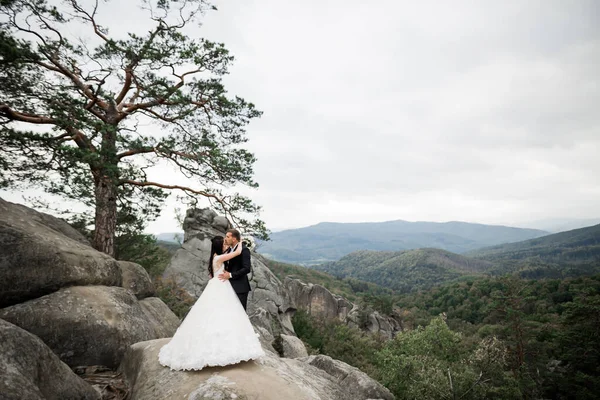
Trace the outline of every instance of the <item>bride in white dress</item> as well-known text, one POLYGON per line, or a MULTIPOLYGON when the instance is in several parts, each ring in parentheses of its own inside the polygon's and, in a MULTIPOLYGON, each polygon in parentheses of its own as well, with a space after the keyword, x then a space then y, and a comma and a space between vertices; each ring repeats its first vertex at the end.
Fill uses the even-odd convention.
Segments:
POLYGON ((159 353, 159 361, 161 365, 169 367, 174 370, 199 370, 207 366, 223 366, 258 358, 265 354, 246 313, 236 294, 228 280, 222 281, 217 278, 224 269, 224 262, 241 254, 242 244, 238 245, 236 251, 223 255, 223 237, 219 236, 212 239, 212 245, 209 272, 211 277, 201 295, 189 312, 169 343, 162 347, 159 353))

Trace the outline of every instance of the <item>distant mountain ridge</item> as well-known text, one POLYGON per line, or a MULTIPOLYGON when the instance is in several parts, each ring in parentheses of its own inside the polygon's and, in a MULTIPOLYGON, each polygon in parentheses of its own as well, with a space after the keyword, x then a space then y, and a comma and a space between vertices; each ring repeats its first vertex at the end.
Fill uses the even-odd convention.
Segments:
POLYGON ((174 243, 178 243, 183 242, 184 233, 182 232, 166 232, 164 233, 160 233, 155 235, 156 239, 159 241, 169 242, 174 243))
POLYGON ((258 252, 274 260, 305 265, 312 265, 337 260, 346 255, 360 250, 399 251, 420 248, 437 248, 456 253, 463 253, 468 251, 503 243, 516 242, 546 235, 548 232, 540 230, 481 224, 454 221, 441 223, 435 222, 413 222, 398 220, 395 221, 360 223, 335 223, 325 222, 307 227, 271 233, 271 241, 259 243, 258 252))

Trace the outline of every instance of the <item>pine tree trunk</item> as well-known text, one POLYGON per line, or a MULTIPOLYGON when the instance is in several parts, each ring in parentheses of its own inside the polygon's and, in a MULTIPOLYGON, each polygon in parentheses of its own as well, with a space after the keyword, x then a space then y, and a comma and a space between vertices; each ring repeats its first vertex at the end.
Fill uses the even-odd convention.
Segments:
POLYGON ((95 182, 95 188, 96 209, 95 220, 95 228, 93 242, 93 247, 99 251, 103 252, 113 257, 115 256, 115 247, 114 247, 117 218, 117 190, 116 186, 111 178, 107 176, 103 176, 95 182))
POLYGON ((95 219, 95 229, 93 243, 94 248, 115 258, 115 236, 117 224, 117 200, 118 192, 117 183, 119 174, 116 147, 116 136, 118 129, 118 114, 113 101, 110 108, 107 113, 107 124, 103 126, 101 147, 100 154, 100 162, 96 168, 92 168, 92 173, 94 177, 95 189, 96 210, 95 219))

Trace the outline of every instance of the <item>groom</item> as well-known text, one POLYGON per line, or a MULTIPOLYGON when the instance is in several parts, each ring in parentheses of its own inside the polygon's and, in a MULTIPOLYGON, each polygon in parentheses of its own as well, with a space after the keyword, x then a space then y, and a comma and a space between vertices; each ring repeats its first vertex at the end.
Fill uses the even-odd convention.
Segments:
POLYGON ((248 295, 251 289, 247 276, 251 269, 251 257, 249 249, 242 244, 240 232, 235 229, 229 229, 224 239, 225 244, 229 246, 229 249, 225 252, 228 253, 235 250, 237 246, 243 246, 242 249, 241 255, 235 257, 230 260, 225 262, 225 272, 218 275, 219 280, 230 280, 232 286, 245 310, 246 311, 248 295))

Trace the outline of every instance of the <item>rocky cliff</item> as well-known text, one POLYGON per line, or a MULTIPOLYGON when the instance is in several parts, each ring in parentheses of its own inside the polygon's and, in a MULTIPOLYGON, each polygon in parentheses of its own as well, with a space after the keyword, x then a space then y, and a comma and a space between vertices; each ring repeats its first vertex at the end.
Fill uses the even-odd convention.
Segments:
POLYGON ((376 311, 368 312, 357 305, 340 296, 335 295, 323 286, 315 284, 308 284, 296 279, 287 277, 284 282, 284 286, 289 292, 289 297, 293 300, 296 307, 305 311, 318 318, 323 318, 327 319, 336 318, 350 326, 364 330, 373 333, 378 333, 389 339, 393 338, 397 333, 403 330, 401 319, 397 317, 382 315, 376 311))
MULTIPOLYGON (((180 321, 154 293, 154 288, 146 271, 137 264, 115 260, 92 249, 82 237, 61 220, 0 199, 0 308, 0 397, 10 399, 106 399, 97 386, 92 387, 72 371, 95 370, 81 366, 103 365, 119 371, 124 379, 122 384, 130 399, 166 399, 179 398, 191 400, 235 398, 285 399, 393 399, 388 390, 356 368, 322 355, 309 357, 304 346, 294 333, 290 318, 297 307, 289 289, 278 280, 265 265, 261 257, 253 253, 253 273, 249 312, 267 355, 261 359, 220 368, 208 368, 194 372, 179 372, 160 366, 157 357, 159 349, 170 340, 180 321)), ((207 280, 206 268, 210 238, 216 234, 223 234, 228 225, 225 219, 208 210, 189 210, 186 219, 186 235, 184 245, 175 255, 165 274, 175 280, 191 294, 200 295, 207 280)))
POLYGON ((0 308, 0 321, 3 335, 23 338, 17 341, 1 340, 3 364, 9 374, 7 380, 1 380, 2 394, 11 393, 10 388, 27 383, 31 390, 31 398, 92 398, 98 395, 88 384, 72 373, 69 367, 85 365, 104 365, 116 369, 130 345, 142 341, 172 336, 180 321, 160 299, 154 296, 154 288, 146 271, 137 264, 118 261, 93 249, 83 236, 61 219, 0 199, 0 308), (79 389, 80 397, 65 389, 66 385, 79 389))

